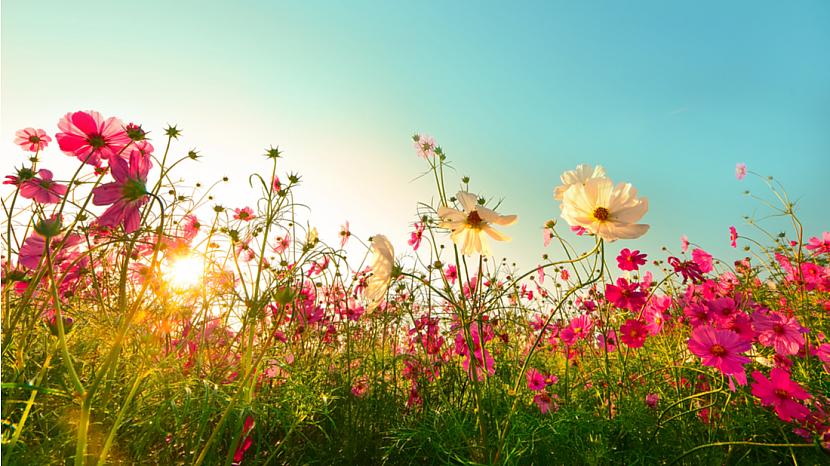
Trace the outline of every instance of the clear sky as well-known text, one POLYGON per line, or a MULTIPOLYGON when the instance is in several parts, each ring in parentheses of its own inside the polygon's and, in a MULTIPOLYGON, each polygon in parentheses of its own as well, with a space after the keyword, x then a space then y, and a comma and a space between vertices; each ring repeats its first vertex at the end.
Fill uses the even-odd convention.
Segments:
MULTIPOLYGON (((279 172, 300 171, 304 181, 296 194, 313 209, 308 218, 331 244, 345 219, 362 239, 381 232, 403 253, 419 201, 429 202, 435 191, 428 177, 415 180, 426 168, 409 139, 416 132, 434 136, 458 171, 447 175, 451 183, 471 175, 471 190, 490 198, 503 198, 500 214, 519 214, 518 224, 501 229, 515 241, 493 244, 495 254, 530 268, 544 252, 560 258, 561 250, 542 247, 542 224, 560 215, 553 193, 562 172, 583 163, 604 165, 614 182, 631 182, 651 204, 643 221, 652 227, 643 239, 617 242, 610 249, 642 249, 652 259, 665 259, 662 245, 678 254, 683 233, 714 256, 731 261, 746 254, 729 246, 729 226, 768 245, 761 233, 744 224, 743 215, 771 213, 764 205, 741 194, 746 188, 765 199, 775 199, 758 178, 734 179, 735 163, 744 162, 751 171, 776 177, 799 202, 807 239, 830 229, 826 203, 830 162, 830 2, 800 2, 519 2, 163 1, 129 2, 3 1, 2 6, 2 99, 0 141, 4 176, 27 159, 13 143, 14 131, 30 126, 56 133, 58 119, 69 111, 94 110, 145 126, 160 151, 163 126, 176 123, 185 133, 174 149, 180 156, 195 146, 205 158, 178 172, 190 185, 229 176, 232 184, 216 192, 217 200, 227 207, 242 207, 255 197, 246 182, 249 173, 271 169, 262 154, 272 144, 286 151, 279 172)), ((77 165, 53 145, 44 153, 42 165, 66 180, 77 165)), ((774 234, 793 229, 773 219, 762 223, 774 234)))

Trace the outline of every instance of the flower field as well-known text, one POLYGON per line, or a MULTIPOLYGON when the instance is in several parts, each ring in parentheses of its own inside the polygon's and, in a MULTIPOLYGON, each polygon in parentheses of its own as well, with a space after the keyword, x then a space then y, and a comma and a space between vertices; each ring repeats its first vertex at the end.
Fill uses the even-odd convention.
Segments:
POLYGON ((656 258, 626 247, 617 257, 606 253, 606 244, 648 236, 648 202, 630 182, 615 183, 603 167, 582 164, 561 176, 561 185, 544 188, 559 203, 561 215, 544 226, 545 260, 532 270, 519 270, 498 256, 499 243, 511 241, 511 230, 531 228, 493 199, 510 193, 482 192, 466 178, 451 180, 446 152, 427 134, 413 136, 413 157, 423 158, 425 174, 418 183, 435 183, 434 197, 419 203, 409 242, 397 242, 380 233, 360 239, 345 221, 337 235, 322 234, 300 219, 302 175, 283 171, 287 161, 280 149, 268 149, 249 181, 260 192, 256 205, 223 207, 207 185, 188 188, 175 181, 199 153, 174 154, 169 144, 183 135, 174 125, 158 131, 152 142, 142 127, 88 110, 62 116, 56 133, 34 128, 18 130, 16 142, 30 160, 4 181, 2 312, 2 463, 10 465, 278 465, 317 464, 727 465, 828 464, 830 449, 830 231, 803 231, 786 190, 770 177, 759 176, 737 163, 734 181, 765 187, 776 202, 759 200, 765 210, 792 220, 792 234, 772 235, 756 227, 760 242, 729 227, 731 247, 745 247, 745 259, 725 264, 682 237, 679 253, 656 258), (49 162, 63 156, 78 159, 75 173, 52 173, 49 162), (590 250, 572 244, 576 237, 593 241, 590 250), (358 243, 365 254, 345 253, 358 243))

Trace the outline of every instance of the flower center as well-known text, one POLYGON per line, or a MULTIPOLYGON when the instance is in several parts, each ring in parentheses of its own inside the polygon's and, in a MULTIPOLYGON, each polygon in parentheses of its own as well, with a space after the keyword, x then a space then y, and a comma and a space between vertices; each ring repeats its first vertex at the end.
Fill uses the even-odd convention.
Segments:
POLYGON ((545 393, 541 393, 540 396, 540 400, 544 403, 550 403, 551 401, 551 400, 550 396, 545 393))
POLYGON ((38 136, 34 135, 33 135, 29 137, 29 142, 33 143, 37 143, 36 144, 41 142, 41 140, 38 136))
POLYGON ((775 332, 774 333, 781 335, 785 333, 785 331, 781 325, 776 325, 771 329, 775 332))
POLYGON ((710 349, 710 353, 718 357, 723 357, 727 355, 728 354, 727 350, 723 347, 719 345, 715 345, 710 349))
POLYGON ((593 215, 596 220, 603 221, 607 220, 610 215, 610 212, 604 207, 598 207, 594 210, 593 215))
POLYGON ((789 398, 788 392, 786 390, 780 389, 775 390, 775 395, 779 398, 783 400, 785 400, 789 398))
POLYGON ((105 146, 106 142, 101 134, 94 133, 89 135, 88 141, 90 145, 94 148, 100 148, 105 146))
POLYGON ((478 213, 476 210, 472 210, 468 215, 467 219, 467 223, 474 228, 480 228, 483 222, 478 213))

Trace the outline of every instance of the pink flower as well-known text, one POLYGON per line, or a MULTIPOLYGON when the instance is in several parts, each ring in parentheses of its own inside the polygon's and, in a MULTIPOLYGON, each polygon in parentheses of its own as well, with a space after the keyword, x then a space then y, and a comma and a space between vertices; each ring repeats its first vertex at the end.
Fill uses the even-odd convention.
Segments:
POLYGON ((417 155, 427 160, 431 157, 434 158, 435 139, 428 136, 428 134, 422 134, 413 138, 413 147, 417 149, 417 155))
POLYGON ((597 339, 599 343, 601 348, 609 353, 613 352, 617 349, 618 343, 616 332, 612 327, 606 334, 601 334, 597 335, 597 339))
POLYGON ((532 368, 526 372, 526 376, 529 390, 538 391, 544 390, 546 384, 544 375, 537 370, 532 368))
POLYGON ((830 232, 823 232, 822 239, 817 238, 819 237, 814 237, 809 240, 809 244, 804 247, 809 250, 814 250, 814 254, 825 253, 830 254, 830 232))
POLYGON ((550 396, 544 391, 543 391, 534 396, 533 402, 537 404, 540 408, 541 414, 545 414, 549 412, 553 403, 554 409, 558 409, 555 402, 553 402, 550 396))
POLYGON ((249 222, 256 217, 252 208, 247 206, 241 209, 237 207, 234 211, 233 219, 249 222))
POLYGON ((20 146, 24 151, 37 152, 44 149, 52 141, 51 137, 46 134, 45 130, 41 129, 36 130, 30 126, 24 129, 16 131, 14 143, 20 146))
POLYGON ((681 273, 683 277, 683 283, 685 284, 690 277, 694 283, 702 281, 703 277, 703 273, 700 268, 699 265, 692 261, 681 261, 675 257, 669 257, 668 260, 669 264, 673 266, 675 273, 681 273))
POLYGON ((114 181, 92 189, 93 198, 92 203, 97 206, 111 205, 99 218, 97 223, 101 226, 116 227, 123 222, 126 233, 130 233, 138 229, 140 222, 139 208, 147 203, 148 199, 146 187, 147 177, 150 167, 150 156, 141 154, 139 150, 131 150, 129 164, 121 157, 110 157, 109 164, 114 181))
POLYGON ((445 279, 451 283, 453 285, 454 285, 458 278, 457 267, 453 265, 448 265, 447 269, 444 271, 444 275, 445 279))
POLYGON ((639 249, 632 252, 627 248, 624 248, 617 258, 619 269, 626 271, 633 271, 638 270, 640 266, 646 264, 646 254, 640 254, 639 249))
POLYGON ((553 234, 552 230, 546 227, 543 231, 543 239, 544 243, 543 246, 546 247, 550 244, 551 240, 552 240, 553 234))
POLYGON ((645 404, 651 408, 657 408, 659 402, 659 398, 660 398, 658 394, 647 394, 645 398, 645 404))
POLYGON ((738 163, 736 166, 735 171, 735 175, 738 180, 741 180, 746 176, 747 172, 746 165, 743 163, 738 163))
POLYGON ((112 117, 105 120, 100 113, 94 111, 80 112, 70 112, 59 121, 58 126, 61 131, 56 136, 61 151, 70 156, 74 156, 86 163, 97 167, 101 165, 101 161, 119 153, 131 141, 124 129, 122 120, 112 117))
POLYGON ((581 226, 571 226, 571 231, 576 233, 577 236, 581 236, 585 234, 588 230, 585 228, 581 226))
POLYGON ((591 333, 593 326, 593 322, 591 318, 585 315, 581 315, 571 320, 571 321, 568 327, 562 330, 560 337, 565 344, 572 345, 577 339, 584 338, 591 333))
POLYGON ((805 344, 805 340, 801 333, 804 328, 800 326, 796 317, 788 317, 782 314, 776 312, 771 312, 768 316, 756 312, 753 316, 753 328, 758 334, 758 341, 763 345, 769 347, 773 347, 777 353, 784 355, 790 355, 798 353, 800 348, 805 344))
POLYGON ((272 180, 271 187, 273 192, 277 192, 281 191, 281 184, 279 178, 275 176, 272 180))
POLYGON ((542 264, 539 264, 537 270, 537 274, 538 278, 537 280, 539 284, 543 284, 545 279, 545 274, 544 270, 541 265, 542 264))
MULTIPOLYGON (((19 251, 18 260, 20 265, 29 269, 34 269, 38 267, 46 245, 46 239, 34 230, 29 237, 25 240, 19 251)), ((71 234, 59 251, 55 248, 63 242, 64 234, 60 234, 50 240, 50 251, 55 259, 55 263, 61 262, 74 254, 75 250, 79 248, 84 241, 82 236, 71 234)))
POLYGON ((735 375, 744 374, 743 364, 750 363, 751 359, 738 353, 748 352, 752 346, 750 342, 741 340, 739 336, 729 330, 719 330, 706 326, 702 326, 694 329, 692 336, 688 341, 689 350, 694 354, 702 358, 702 365, 714 367, 727 375, 735 375))
POLYGON ((348 220, 344 223, 346 224, 341 225, 341 229, 339 234, 341 238, 341 248, 345 246, 349 239, 351 235, 350 229, 349 228, 349 224, 348 220))
POLYGON ((783 369, 773 368, 770 374, 772 378, 768 379, 758 371, 753 371, 752 376, 758 382, 752 384, 752 394, 760 398, 761 404, 775 407, 775 411, 782 420, 789 422, 792 418, 802 420, 811 413, 808 408, 795 400, 813 398, 795 382, 790 379, 790 375, 783 369))
POLYGON ((67 186, 52 182, 53 176, 51 170, 41 169, 38 173, 41 178, 36 178, 23 182, 20 191, 20 196, 27 199, 32 199, 37 202, 44 204, 58 204, 67 190, 67 186))
POLYGON ((569 280, 570 276, 569 277, 569 272, 566 270, 562 270, 560 274, 562 280, 565 281, 569 280))
POLYGON ((605 295, 606 299, 620 309, 627 308, 633 311, 641 309, 645 304, 647 293, 637 290, 640 288, 638 283, 629 284, 625 278, 619 278, 616 285, 607 285, 605 295))
POLYGON ((368 379, 364 376, 361 380, 356 380, 352 387, 351 391, 356 397, 360 398, 364 397, 369 390, 368 379))
POLYGON ((426 224, 421 222, 415 224, 416 231, 411 233, 411 237, 408 241, 408 244, 413 247, 416 252, 420 245, 425 228, 426 224))
POLYGON ((693 260, 698 266, 701 272, 705 274, 710 272, 714 269, 713 266, 712 256, 707 253, 701 249, 694 249, 692 254, 693 260))
POLYGON ((727 297, 723 297, 708 301, 708 306, 712 312, 713 316, 717 319, 723 321, 727 321, 733 318, 738 309, 738 304, 734 299, 727 297))
POLYGON ((179 225, 183 233, 183 237, 188 241, 193 240, 199 232, 201 225, 195 215, 189 214, 183 217, 179 225))
POLYGON ((736 241, 738 237, 737 231, 736 230, 734 226, 730 226, 730 236, 731 244, 733 248, 737 248, 736 241))
POLYGON ((627 319, 625 324, 620 327, 621 341, 631 348, 639 348, 643 346, 648 332, 647 332, 645 323, 641 321, 632 319, 627 319))
POLYGON ((285 236, 280 237, 276 237, 275 241, 274 252, 278 254, 282 254, 290 245, 290 235, 286 233, 285 236))
POLYGON ((644 314, 646 321, 646 329, 650 335, 655 335, 659 334, 662 330, 664 325, 665 320, 662 311, 658 308, 650 305, 644 314))
POLYGON ((689 246, 689 242, 686 235, 681 236, 681 249, 684 253, 688 251, 689 246))
POLYGON ((689 319, 689 324, 694 328, 705 325, 708 325, 712 319, 712 315, 709 308, 699 303, 689 303, 684 309, 684 313, 689 319))

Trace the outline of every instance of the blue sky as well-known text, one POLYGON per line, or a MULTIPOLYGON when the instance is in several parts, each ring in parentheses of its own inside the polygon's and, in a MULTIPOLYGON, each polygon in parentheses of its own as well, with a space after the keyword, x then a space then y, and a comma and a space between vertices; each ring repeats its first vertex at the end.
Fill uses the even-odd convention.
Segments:
MULTIPOLYGON (((632 183, 651 204, 643 221, 652 227, 642 239, 616 242, 609 250, 641 249, 652 259, 665 259, 662 245, 678 253, 682 234, 714 255, 732 262, 746 253, 729 247, 728 226, 767 245, 761 233, 744 224, 743 215, 772 213, 762 204, 741 194, 746 189, 766 199, 775 199, 758 178, 734 179, 734 166, 739 161, 762 175, 774 175, 799 202, 806 238, 830 229, 825 202, 830 163, 830 4, 823 2, 522 2, 233 2, 4 2, 2 6, 2 89, 0 139, 4 175, 25 161, 25 154, 12 144, 14 131, 31 125, 57 133, 57 122, 66 112, 91 109, 145 126, 160 147, 162 128, 169 122, 185 130, 174 151, 182 155, 195 146, 205 158, 178 172, 187 184, 209 183, 227 174, 232 182, 216 192, 217 201, 232 208, 251 204, 256 194, 246 186, 249 173, 271 170, 262 154, 272 144, 286 151, 278 171, 303 174, 298 199, 313 208, 307 218, 331 244, 345 219, 362 239, 382 232, 403 253, 419 201, 429 202, 435 191, 428 177, 415 180, 427 167, 416 155, 410 139, 413 133, 430 133, 445 150, 457 171, 446 174, 450 186, 471 175, 471 189, 489 198, 503 198, 500 214, 519 214, 518 224, 501 230, 515 239, 511 244, 494 244, 495 254, 531 268, 543 253, 560 258, 560 250, 542 247, 542 224, 560 214, 552 193, 562 172, 583 163, 603 164, 612 180, 632 183)), ((42 167, 53 169, 57 178, 67 179, 77 166, 53 146, 45 152, 42 167)), ((773 218, 762 223, 772 234, 793 229, 773 218)))

